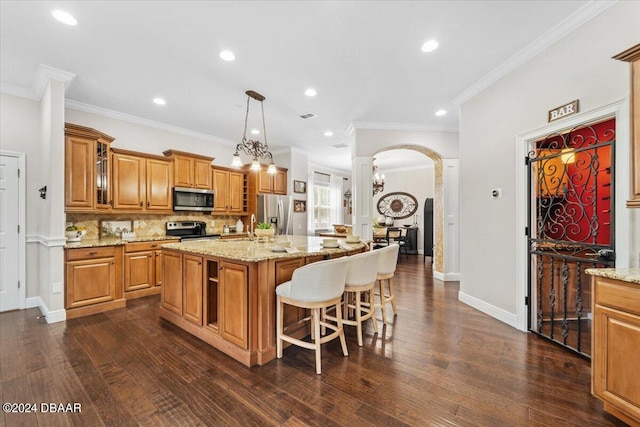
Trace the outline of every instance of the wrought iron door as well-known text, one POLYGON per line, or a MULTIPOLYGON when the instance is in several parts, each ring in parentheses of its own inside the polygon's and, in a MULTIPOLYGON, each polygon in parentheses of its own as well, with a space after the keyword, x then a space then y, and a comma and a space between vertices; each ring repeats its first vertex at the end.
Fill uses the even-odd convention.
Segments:
POLYGON ((587 268, 611 266, 615 265, 614 240, 614 165, 615 119, 610 119, 599 123, 585 125, 559 133, 550 135, 534 144, 526 159, 528 167, 529 209, 528 245, 529 257, 529 330, 553 341, 585 357, 590 357, 591 315, 591 293, 589 276, 584 273, 587 268))

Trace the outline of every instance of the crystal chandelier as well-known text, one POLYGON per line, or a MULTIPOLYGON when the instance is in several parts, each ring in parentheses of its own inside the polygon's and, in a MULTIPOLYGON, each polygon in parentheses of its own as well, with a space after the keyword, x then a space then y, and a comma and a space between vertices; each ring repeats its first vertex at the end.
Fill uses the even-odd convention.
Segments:
MULTIPOLYGON (((384 178, 385 180, 384 174, 380 175, 378 173, 378 167, 375 165, 373 165, 373 178, 372 176, 373 184, 373 195, 375 195, 380 192, 384 191, 384 178)), ((375 158, 372 160, 375 161, 375 158)))
POLYGON ((273 157, 268 148, 263 103, 265 97, 254 91, 250 90, 246 91, 247 97, 247 104, 242 142, 237 144, 235 153, 232 161, 231 166, 236 167, 242 167, 242 162, 239 153, 241 151, 250 156, 253 157, 250 169, 254 171, 261 171, 261 166, 257 158, 269 159, 270 163, 266 172, 270 174, 276 174, 277 172, 273 157), (246 139, 250 102, 252 98, 260 102, 261 106, 264 141, 264 144, 257 140, 246 139))

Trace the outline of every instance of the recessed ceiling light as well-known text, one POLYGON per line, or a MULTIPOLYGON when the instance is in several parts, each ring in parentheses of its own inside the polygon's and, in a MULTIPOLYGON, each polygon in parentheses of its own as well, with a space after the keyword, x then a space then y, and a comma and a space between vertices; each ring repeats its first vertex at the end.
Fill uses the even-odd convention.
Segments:
POLYGON ((439 43, 435 40, 427 40, 423 45, 421 50, 424 52, 431 52, 437 49, 439 45, 439 43))
POLYGON ((164 99, 157 97, 153 99, 153 102, 158 105, 166 105, 166 101, 164 99))
POLYGON ((441 109, 435 112, 436 117, 437 116, 442 116, 446 115, 447 111, 443 109, 441 109))
POLYGON ((54 10, 56 11, 52 11, 52 16, 57 20, 63 23, 68 25, 73 26, 77 25, 77 21, 72 15, 67 12, 60 10, 54 10))
POLYGON ((226 61, 233 61, 235 60, 235 56, 234 53, 228 50, 224 50, 219 53, 220 58, 226 61))
POLYGON ((333 132, 331 131, 325 131, 324 134, 324 136, 329 137, 333 136, 333 132))
POLYGON ((251 134, 256 135, 260 134, 260 131, 257 129, 252 129, 251 132, 251 134))
POLYGON ((309 88, 305 91, 305 95, 311 97, 316 96, 317 93, 315 89, 311 88, 309 88))

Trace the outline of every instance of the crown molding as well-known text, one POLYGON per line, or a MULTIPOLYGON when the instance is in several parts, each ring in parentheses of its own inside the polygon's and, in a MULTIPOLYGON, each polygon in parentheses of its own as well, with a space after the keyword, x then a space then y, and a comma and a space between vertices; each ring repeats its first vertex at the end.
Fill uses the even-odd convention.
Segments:
POLYGON ((459 105, 469 100, 508 74, 533 58, 614 4, 617 0, 595 0, 589 2, 528 45, 523 49, 508 59, 488 74, 466 89, 452 100, 452 104, 459 105))
POLYGON ((353 128, 357 130, 359 129, 366 130, 380 130, 403 131, 416 131, 439 132, 452 132, 457 133, 459 128, 455 127, 440 126, 417 124, 400 123, 386 122, 365 122, 357 121, 352 123, 353 128))
POLYGON ((18 97, 32 100, 39 101, 39 98, 35 97, 31 89, 28 89, 2 82, 0 85, 0 92, 14 96, 18 97))
POLYGON ((43 64, 39 64, 37 69, 32 88, 33 93, 39 101, 42 97, 50 80, 55 80, 63 82, 65 83, 65 92, 70 83, 76 76, 75 74, 43 64))
POLYGON ((157 129, 216 143, 228 146, 236 147, 237 143, 219 137, 179 127, 147 119, 95 106, 67 99, 64 107, 76 110, 107 117, 127 122, 157 129))

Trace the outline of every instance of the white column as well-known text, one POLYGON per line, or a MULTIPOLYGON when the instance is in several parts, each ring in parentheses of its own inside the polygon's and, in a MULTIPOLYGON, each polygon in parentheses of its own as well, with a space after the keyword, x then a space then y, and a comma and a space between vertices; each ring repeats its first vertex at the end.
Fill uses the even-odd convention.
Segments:
POLYGON ((360 236, 362 240, 371 240, 373 236, 373 232, 372 227, 375 216, 372 193, 373 189, 372 180, 372 173, 373 161, 371 156, 357 156, 352 158, 352 184, 353 214, 352 218, 353 230, 353 234, 360 236))
POLYGON ((443 272, 434 271, 434 277, 446 281, 458 281, 460 276, 459 271, 459 186, 458 182, 459 170, 459 159, 443 159, 443 202, 444 208, 443 223, 443 272))

